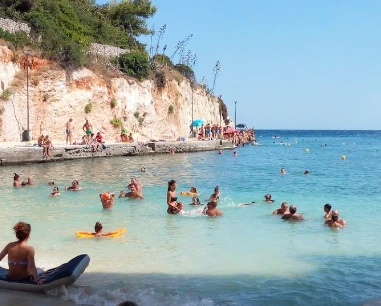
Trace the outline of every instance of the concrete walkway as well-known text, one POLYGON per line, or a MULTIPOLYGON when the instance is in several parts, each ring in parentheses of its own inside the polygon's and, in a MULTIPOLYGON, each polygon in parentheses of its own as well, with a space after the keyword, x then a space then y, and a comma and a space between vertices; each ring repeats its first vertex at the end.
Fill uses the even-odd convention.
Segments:
POLYGON ((106 144, 106 148, 92 153, 89 146, 79 145, 67 145, 63 143, 55 143, 54 147, 51 151, 51 157, 43 161, 42 151, 41 147, 19 142, 7 143, 0 143, 0 166, 19 164, 49 162, 89 158, 121 156, 128 156, 152 154, 167 153, 172 149, 176 153, 198 152, 203 151, 225 149, 232 149, 231 141, 223 140, 212 140, 208 141, 193 141, 159 142, 137 143, 120 143, 106 144))

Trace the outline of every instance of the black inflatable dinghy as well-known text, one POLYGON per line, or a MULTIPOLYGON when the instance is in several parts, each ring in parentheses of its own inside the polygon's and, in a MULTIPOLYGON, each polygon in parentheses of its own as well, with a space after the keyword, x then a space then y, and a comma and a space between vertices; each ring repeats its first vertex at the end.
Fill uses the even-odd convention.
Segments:
POLYGON ((85 254, 76 257, 58 267, 46 271, 41 275, 40 275, 42 279, 46 279, 42 285, 37 285, 34 281, 30 280, 19 281, 9 280, 7 277, 8 269, 0 267, 0 289, 6 289, 31 292, 42 292, 56 288, 62 286, 69 286, 73 284, 80 276, 85 270, 89 264, 90 260, 89 256, 85 254))

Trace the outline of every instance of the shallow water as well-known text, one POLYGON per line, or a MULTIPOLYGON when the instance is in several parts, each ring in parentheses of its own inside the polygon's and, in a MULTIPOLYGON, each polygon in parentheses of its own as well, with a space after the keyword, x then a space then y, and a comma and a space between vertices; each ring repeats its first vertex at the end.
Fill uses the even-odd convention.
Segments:
MULTIPOLYGON (((100 159, 0 168, 1 202, 3 232, 0 239, 2 245, 14 239, 11 229, 15 222, 22 220, 32 223, 33 232, 29 243, 37 248, 36 260, 38 265, 47 268, 54 267, 81 253, 87 253, 91 258, 90 266, 72 288, 50 293, 53 298, 85 305, 114 305, 129 298, 141 305, 325 305, 357 305, 367 300, 381 297, 381 278, 377 268, 380 259, 381 249, 377 233, 381 230, 379 222, 381 194, 379 188, 381 181, 380 155, 381 131, 257 131, 261 147, 247 146, 237 149, 238 157, 234 157, 229 149, 219 156, 216 152, 100 159), (209 218, 201 215, 202 207, 185 206, 186 214, 174 216, 166 215, 166 184, 171 178, 178 181, 178 191, 187 190, 195 184, 201 194, 200 199, 204 204, 216 185, 221 188, 221 200, 218 206, 225 213, 223 218, 209 218), (145 200, 117 199, 113 211, 102 211, 98 194, 107 191, 119 192, 135 174, 144 186, 145 200), (125 235, 111 239, 77 239, 73 233, 77 230, 92 230, 96 221, 102 222, 105 231, 123 227, 128 229, 125 235), (278 216, 269 215, 284 201, 295 204, 307 220, 301 223, 282 222, 278 216), (347 229, 336 231, 323 226, 323 207, 324 203, 331 203, 348 223, 347 229), (37 184, 26 188, 15 189, 11 187, 13 172, 19 173, 23 179, 30 175, 37 184), (45 183, 53 178, 61 190, 61 197, 48 198, 52 188, 45 183), (73 179, 78 179, 84 189, 79 192, 63 191, 73 179), (271 193, 275 202, 270 205, 262 201, 265 193, 271 193), (257 201, 256 206, 242 207, 238 204, 257 201), (141 166, 147 167, 147 173, 138 173, 141 166), (287 175, 279 175, 282 167, 286 168, 287 175), (282 141, 291 145, 273 144, 282 141), (307 168, 310 175, 302 175, 307 168)), ((1 291, 1 297, 12 303, 15 295, 1 291)), ((191 202, 191 197, 179 197, 186 204, 191 202)))

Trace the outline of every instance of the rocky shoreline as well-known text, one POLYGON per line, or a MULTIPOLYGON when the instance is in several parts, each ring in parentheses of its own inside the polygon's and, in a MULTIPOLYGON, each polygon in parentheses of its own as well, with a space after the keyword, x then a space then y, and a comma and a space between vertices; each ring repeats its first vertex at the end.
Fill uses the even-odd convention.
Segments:
POLYGON ((68 160, 94 158, 107 157, 145 155, 152 154, 167 154, 171 149, 176 153, 185 153, 226 149, 232 149, 231 141, 225 140, 211 140, 209 141, 160 142, 136 143, 124 143, 108 144, 106 148, 92 153, 89 146, 79 145, 59 145, 54 147, 51 151, 51 157, 45 162, 42 157, 42 148, 37 146, 31 146, 23 145, 0 149, 0 165, 3 166, 21 164, 26 164, 48 162, 56 162, 68 160))

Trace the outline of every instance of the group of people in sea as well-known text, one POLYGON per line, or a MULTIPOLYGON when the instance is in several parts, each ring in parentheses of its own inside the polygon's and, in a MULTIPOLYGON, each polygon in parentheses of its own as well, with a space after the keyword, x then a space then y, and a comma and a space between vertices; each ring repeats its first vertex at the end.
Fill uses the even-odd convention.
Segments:
MULTIPOLYGON (((273 211, 272 215, 282 215, 281 219, 286 220, 294 220, 301 221, 305 220, 304 216, 297 212, 297 208, 295 204, 290 205, 286 202, 282 202, 280 208, 273 211)), ((337 209, 331 210, 332 206, 329 204, 325 204, 323 210, 324 208, 324 220, 325 220, 324 224, 330 227, 340 228, 346 226, 345 220, 339 218, 339 212, 337 209)), ((271 194, 265 194, 265 202, 271 204, 275 201, 271 199, 271 194)))

